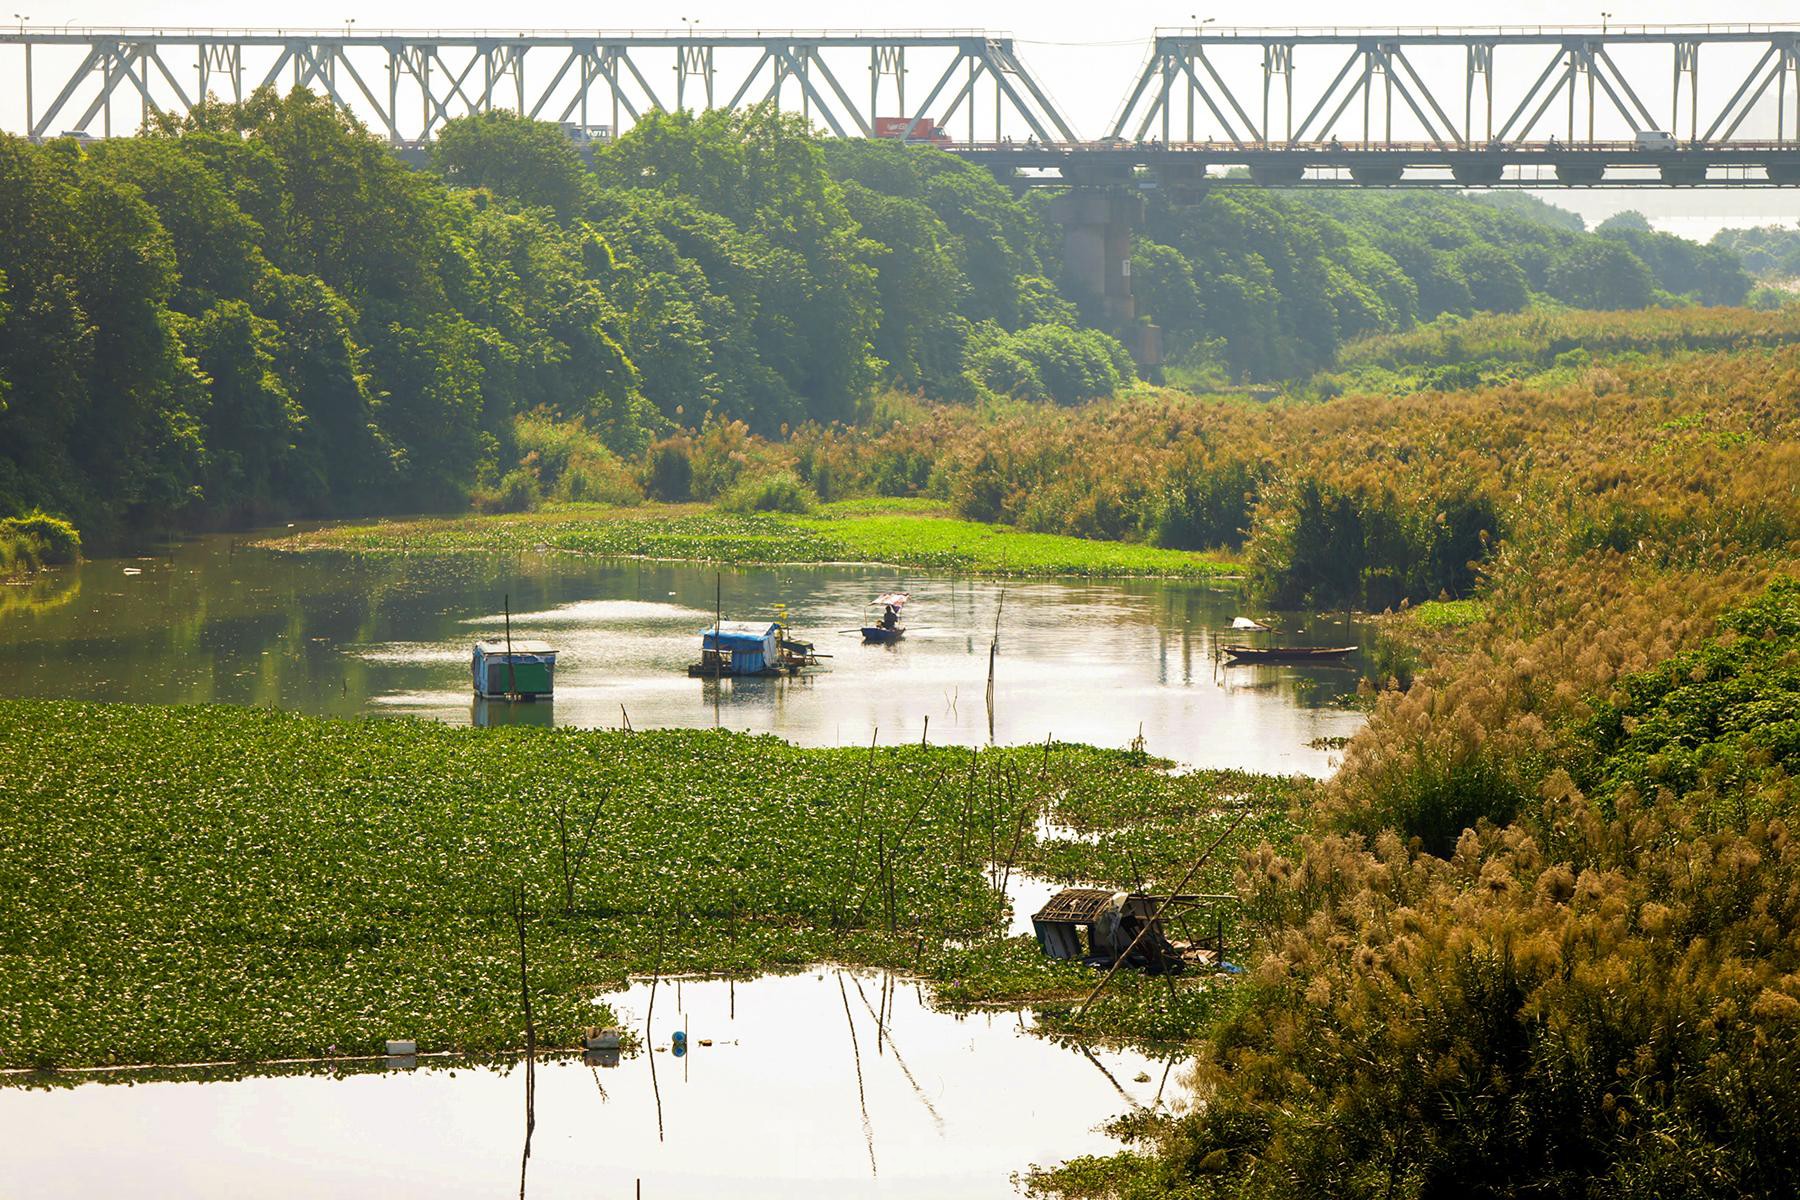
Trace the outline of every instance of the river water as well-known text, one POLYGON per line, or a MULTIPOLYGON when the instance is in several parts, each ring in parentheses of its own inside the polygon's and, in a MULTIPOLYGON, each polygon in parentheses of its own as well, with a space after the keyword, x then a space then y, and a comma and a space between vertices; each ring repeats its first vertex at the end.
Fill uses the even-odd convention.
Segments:
MULTIPOLYGON (((461 723, 725 726, 822 746, 904 741, 1131 743, 1189 765, 1324 775, 1334 766, 1330 740, 1353 734, 1363 718, 1341 702, 1355 688, 1358 667, 1225 667, 1217 654, 1244 602, 1233 587, 1169 581, 968 581, 869 567, 743 569, 545 556, 295 556, 254 548, 246 537, 212 536, 151 557, 100 559, 0 590, 0 696, 275 706, 328 716, 405 715, 461 723), (829 655, 828 670, 802 679, 706 681, 685 676, 719 594, 726 619, 768 618, 781 606, 792 628, 829 655), (482 705, 469 694, 470 643, 501 634, 510 608, 513 637, 548 640, 561 650, 553 703, 482 705), (892 647, 864 647, 854 632, 875 593, 910 590, 906 639, 892 647), (986 701, 989 647, 999 629, 993 708, 986 701)), ((540 1065, 526 1191, 539 1196, 1009 1196, 1015 1171, 1118 1148, 1099 1126, 1133 1107, 1173 1103, 1180 1071, 1136 1052, 1061 1045, 1031 1034, 1029 1014, 935 1012, 920 986, 894 977, 824 969, 751 981, 663 981, 652 1022, 647 984, 609 1000, 653 1049, 610 1068, 565 1060, 540 1065), (679 1059, 669 1041, 678 1027, 692 1039, 679 1059)), ((463 1065, 453 1072, 427 1067, 318 1076, 140 1082, 129 1071, 47 1091, 0 1085, 0 1194, 192 1196, 487 1196, 518 1189, 524 1147, 523 1072, 463 1065)), ((1282 639, 1323 646, 1369 641, 1367 628, 1290 615, 1282 639)), ((1015 876, 1009 886, 1015 936, 1057 884, 1015 876)))
MULTIPOLYGON (((1225 667, 1216 656, 1243 604, 1234 586, 1168 581, 969 581, 859 567, 716 570, 689 565, 537 555, 368 557, 287 555, 251 548, 243 537, 218 536, 188 542, 158 557, 92 560, 25 589, 0 589, 0 695, 145 702, 268 705, 323 715, 404 714, 458 723, 532 722, 584 726, 713 726, 773 733, 805 746, 907 741, 1025 743, 1046 738, 1121 747, 1142 733, 1148 749, 1187 764, 1318 775, 1331 769, 1332 752, 1313 743, 1354 733, 1362 718, 1339 703, 1358 678, 1351 667, 1225 667), (826 671, 797 679, 698 681, 684 674, 721 593, 726 619, 766 619, 784 605, 791 627, 828 655, 826 671), (468 662, 474 640, 502 635, 509 600, 514 638, 546 639, 560 650, 555 701, 533 705, 479 704, 471 695, 468 662), (891 647, 864 646, 856 634, 870 597, 890 588, 911 591, 905 640, 891 647), (985 687, 997 616, 999 641, 991 728, 985 687)), ((1310 644, 1367 643, 1369 631, 1332 619, 1292 618, 1282 638, 1310 644)))
POLYGON ((661 979, 652 1011, 649 983, 608 1000, 653 1049, 605 1067, 567 1058, 538 1064, 530 1158, 525 1160, 524 1071, 469 1067, 208 1082, 93 1083, 44 1093, 0 1088, 1 1194, 23 1196, 493 1197, 525 1190, 529 1196, 700 1199, 714 1197, 990 1197, 1010 1195, 1012 1173, 1118 1147, 1096 1125, 1114 1114, 1177 1102, 1179 1066, 1131 1051, 1058 1046, 1031 1033, 1028 1014, 933 1012, 918 985, 885 973, 824 970, 743 982, 661 979), (686 1054, 672 1053, 676 1030, 687 1033, 686 1054))

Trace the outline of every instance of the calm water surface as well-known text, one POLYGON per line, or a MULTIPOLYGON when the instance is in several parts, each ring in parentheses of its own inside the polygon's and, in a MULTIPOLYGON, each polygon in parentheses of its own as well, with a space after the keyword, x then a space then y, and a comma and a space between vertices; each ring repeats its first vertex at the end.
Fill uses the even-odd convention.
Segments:
MULTIPOLYGON (((879 973, 826 970, 745 982, 661 980, 647 1039, 655 1048, 607 1070, 566 1059, 539 1065, 526 1195, 596 1197, 645 1198, 932 1196, 1010 1196, 1012 1172, 1118 1148, 1096 1125, 1124 1111, 1174 1102, 1180 1069, 1134 1052, 1062 1047, 1029 1033, 1029 1016, 1013 1012, 954 1015, 932 1012, 914 983, 879 973), (680 1028, 690 1037, 686 1056, 673 1056, 670 1037, 680 1028)), ((524 1147, 524 1074, 464 1068, 222 1082, 92 1083, 48 1093, 0 1089, 0 1126, 9 1132, 0 1192, 10 1195, 489 1197, 516 1193, 524 1147)), ((609 999, 641 1035, 651 1010, 648 983, 609 999)))
MULTIPOLYGON (((700 681, 684 675, 714 608, 716 571, 705 567, 538 556, 365 558, 277 555, 224 535, 181 545, 163 556, 97 560, 0 592, 0 696, 270 705, 323 715, 403 714, 452 722, 715 726, 774 733, 800 744, 1070 740, 1122 747, 1141 734, 1151 750, 1190 765, 1325 774, 1333 755, 1310 742, 1353 734, 1362 718, 1335 703, 1356 684, 1355 667, 1222 667, 1217 654, 1243 604, 1234 589, 1173 582, 965 581, 861 567, 725 570, 721 582, 727 619, 765 618, 784 605, 791 625, 830 655, 830 671, 795 680, 700 681), (555 702, 514 706, 473 702, 467 672, 471 642, 500 635, 508 595, 514 637, 547 639, 561 649, 555 702), (909 590, 908 636, 895 647, 864 647, 855 633, 874 593, 909 590), (994 709, 985 702, 989 649, 999 624, 994 709)), ((1098 1126, 1134 1106, 1167 1103, 1179 1090, 1166 1064, 1134 1053, 1062 1046, 1032 1035, 1022 1013, 933 1013, 918 986, 887 976, 829 970, 751 982, 663 981, 648 1039, 657 1049, 607 1069, 556 1061, 540 1068, 527 1194, 644 1197, 1006 1196, 1016 1170, 1116 1148, 1098 1126), (685 1025, 693 1042, 683 1059, 669 1052, 670 1034, 685 1025)), ((0 1195, 285 1196, 493 1195, 516 1192, 524 1142, 523 1073, 470 1067, 211 1082, 94 1082, 48 1092, 0 1086, 0 1195)), ((1290 617, 1283 639, 1316 645, 1369 641, 1365 628, 1290 617)), ((1017 875, 1009 882, 1016 934, 1058 884, 1017 875)), ((646 984, 612 1000, 640 1033, 650 1014, 646 984)))
MULTIPOLYGON (((685 677, 715 603, 714 569, 661 563, 603 562, 562 556, 366 558, 280 555, 247 547, 245 538, 219 536, 188 543, 161 557, 94 560, 26 588, 0 588, 0 695, 166 703, 205 702, 269 705, 324 715, 405 714, 459 723, 523 722, 586 726, 710 726, 770 733, 810 746, 905 741, 1020 743, 1046 738, 1122 747, 1141 732, 1151 750, 1191 765, 1323 774, 1332 754, 1308 743, 1355 732, 1362 717, 1333 703, 1355 685, 1349 667, 1223 667, 1216 654, 1242 604, 1234 588, 1164 581, 966 581, 858 567, 727 570, 721 579, 726 619, 760 619, 783 606, 796 633, 814 639, 831 669, 802 679, 702 681, 685 677), (470 695, 468 656, 475 639, 500 636, 508 595, 515 638, 542 638, 560 648, 555 701, 536 705, 477 704, 470 695), (912 592, 906 639, 892 647, 864 647, 855 633, 871 595, 894 587, 912 592), (998 619, 1000 645, 991 732, 985 696, 989 646, 998 619)), ((1367 643, 1368 631, 1337 619, 1296 619, 1283 639, 1313 644, 1367 643)))

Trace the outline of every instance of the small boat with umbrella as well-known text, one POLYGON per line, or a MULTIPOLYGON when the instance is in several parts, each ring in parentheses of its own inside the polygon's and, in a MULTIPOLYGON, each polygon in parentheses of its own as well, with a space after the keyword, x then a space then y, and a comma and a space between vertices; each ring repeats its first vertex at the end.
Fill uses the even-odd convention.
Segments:
POLYGON ((910 593, 892 592, 879 595, 870 602, 870 607, 879 607, 882 611, 880 618, 873 623, 862 627, 861 632, 864 642, 868 644, 890 644, 902 639, 906 629, 899 623, 901 611, 910 599, 910 593))

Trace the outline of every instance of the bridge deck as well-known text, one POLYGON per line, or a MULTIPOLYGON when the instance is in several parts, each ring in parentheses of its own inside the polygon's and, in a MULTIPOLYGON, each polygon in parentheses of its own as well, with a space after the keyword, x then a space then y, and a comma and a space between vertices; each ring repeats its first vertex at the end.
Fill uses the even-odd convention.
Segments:
POLYGON ((1442 187, 1783 187, 1800 185, 1800 147, 1793 142, 1743 141, 1651 149, 1626 140, 1571 144, 1553 141, 1469 147, 1426 142, 1359 144, 1124 143, 1104 140, 1084 143, 953 143, 943 148, 1025 186, 1138 182, 1142 186, 1227 185, 1442 187))

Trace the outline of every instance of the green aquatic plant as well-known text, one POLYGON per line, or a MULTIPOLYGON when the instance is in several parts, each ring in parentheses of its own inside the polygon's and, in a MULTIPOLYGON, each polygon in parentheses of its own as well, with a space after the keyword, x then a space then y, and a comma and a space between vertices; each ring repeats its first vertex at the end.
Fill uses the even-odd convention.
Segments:
MULTIPOLYGON (((831 960, 916 969, 962 999, 1015 1002, 1045 995, 1076 999, 1091 982, 1079 967, 1044 965, 1032 940, 1004 938, 1003 863, 1125 885, 1127 862, 1167 884, 1212 810, 1241 801, 1244 780, 1168 774, 1156 761, 1086 747, 801 749, 772 737, 689 730, 466 729, 406 720, 331 721, 266 710, 0 702, 0 974, 0 1067, 270 1059, 378 1052, 385 1037, 416 1037, 422 1049, 488 1054, 518 1047, 522 1036, 514 898, 523 887, 533 1012, 540 1045, 566 1046, 601 1016, 591 1001, 638 971, 748 973, 831 960), (1142 822, 1128 840, 1067 847, 1036 838, 1034 817, 1045 810, 1090 829, 1142 822), (985 947, 968 967, 952 945, 985 947)), ((1270 835, 1294 800, 1284 784, 1250 782, 1263 813, 1231 850, 1270 835)))
POLYGON ((1485 607, 1480 600, 1465 599, 1461 600, 1431 600, 1411 607, 1407 613, 1408 619, 1419 627, 1430 630, 1463 628, 1474 624, 1485 617, 1485 607))
POLYGON ((828 505, 807 516, 646 504, 627 509, 578 505, 549 508, 539 512, 334 526, 262 543, 283 552, 344 551, 359 553, 559 551, 601 557, 634 557, 743 564, 870 562, 950 572, 1048 576, 1208 578, 1232 575, 1237 568, 1216 557, 1158 547, 1031 532, 944 515, 935 502, 868 500, 828 505))

